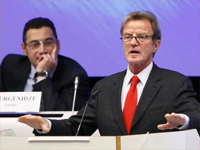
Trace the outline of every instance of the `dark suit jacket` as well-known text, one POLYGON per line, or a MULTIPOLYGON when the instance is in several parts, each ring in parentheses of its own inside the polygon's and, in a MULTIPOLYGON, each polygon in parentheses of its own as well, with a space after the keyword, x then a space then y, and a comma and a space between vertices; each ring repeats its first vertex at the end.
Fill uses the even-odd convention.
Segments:
MULTIPOLYGON (((73 101, 74 89, 74 81, 76 76, 79 76, 79 83, 77 92, 75 110, 79 110, 84 102, 88 100, 89 90, 89 79, 85 70, 75 61, 69 58, 59 55, 58 58, 58 64, 56 69, 52 78, 47 78, 40 82, 36 83, 33 87, 33 91, 42 91, 42 97, 44 105, 44 111, 58 111, 71 110, 73 101)), ((28 77, 30 73, 31 69, 31 65, 28 57, 14 54, 10 54, 5 57, 2 63, 1 68, 1 91, 23 91, 28 77)))
MULTIPOLYGON (((154 64, 152 70, 145 86, 138 105, 136 110, 131 129, 130 134, 143 134, 148 132, 152 133, 161 131, 157 129, 157 125, 160 124, 166 123, 166 119, 163 117, 167 113, 172 113, 172 112, 185 114, 190 117, 190 121, 189 128, 195 128, 199 131, 199 104, 196 98, 196 95, 194 91, 190 80, 186 77, 179 73, 159 68, 154 64)), ((122 111, 121 106, 121 93, 123 81, 126 71, 124 71, 113 75, 103 79, 96 84, 93 89, 92 93, 96 91, 96 90, 100 90, 100 93, 95 98, 88 102, 88 106, 80 130, 79 135, 90 135, 97 129, 99 129, 100 134, 105 136, 106 135, 112 136, 123 135, 127 135, 126 129, 124 124, 122 111)), ((52 126, 50 133, 46 135, 73 135, 76 133, 84 108, 82 108, 76 116, 72 116, 69 120, 63 120, 59 121, 51 120, 52 126)))

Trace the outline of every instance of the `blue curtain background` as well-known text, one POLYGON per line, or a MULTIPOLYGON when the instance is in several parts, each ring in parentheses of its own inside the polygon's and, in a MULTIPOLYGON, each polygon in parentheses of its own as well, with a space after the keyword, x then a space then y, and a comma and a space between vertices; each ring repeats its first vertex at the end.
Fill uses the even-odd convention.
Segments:
POLYGON ((37 17, 46 17, 52 20, 56 27, 59 38, 61 42, 61 47, 60 54, 74 59, 82 65, 86 70, 89 76, 107 76, 126 69, 128 64, 124 56, 122 43, 120 39, 120 29, 122 21, 126 15, 133 11, 140 10, 145 10, 152 11, 158 18, 161 25, 162 35, 161 45, 155 56, 154 61, 158 66, 180 72, 188 76, 200 76, 200 0, 0 0, 0 62, 2 62, 3 58, 9 53, 23 54, 21 47, 23 27, 28 20, 37 17))

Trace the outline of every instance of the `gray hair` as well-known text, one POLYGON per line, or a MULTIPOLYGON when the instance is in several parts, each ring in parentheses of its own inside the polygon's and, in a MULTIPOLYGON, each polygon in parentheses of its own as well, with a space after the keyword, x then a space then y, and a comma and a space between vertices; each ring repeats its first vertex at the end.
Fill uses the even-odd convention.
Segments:
POLYGON ((133 12, 127 15, 124 20, 121 26, 120 32, 123 37, 123 31, 124 27, 128 21, 129 22, 131 20, 139 20, 148 19, 150 22, 152 26, 153 30, 153 37, 152 37, 154 44, 157 39, 161 40, 161 32, 160 25, 157 18, 152 12, 146 11, 136 11, 134 12, 133 12))

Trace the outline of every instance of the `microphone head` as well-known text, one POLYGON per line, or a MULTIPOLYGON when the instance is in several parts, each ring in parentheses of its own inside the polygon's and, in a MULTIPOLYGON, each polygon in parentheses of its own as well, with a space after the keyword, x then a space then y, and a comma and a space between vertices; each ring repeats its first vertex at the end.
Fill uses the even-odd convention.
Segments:
POLYGON ((75 79, 74 83, 77 84, 79 83, 79 76, 76 76, 75 79))

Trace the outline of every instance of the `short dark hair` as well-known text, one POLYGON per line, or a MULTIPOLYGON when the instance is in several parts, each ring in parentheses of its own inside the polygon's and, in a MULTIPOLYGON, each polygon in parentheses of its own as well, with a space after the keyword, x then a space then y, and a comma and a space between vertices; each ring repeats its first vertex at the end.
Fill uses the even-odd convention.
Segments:
POLYGON ((152 36, 153 42, 154 42, 159 39, 160 41, 161 39, 161 32, 160 25, 157 18, 152 12, 148 11, 137 11, 133 12, 127 15, 124 20, 121 26, 120 32, 123 37, 123 30, 126 23, 131 20, 137 20, 148 19, 150 22, 152 26, 153 30, 154 34, 153 32, 153 38, 152 36))
POLYGON ((26 43, 26 34, 29 29, 38 29, 44 27, 49 27, 51 28, 56 39, 57 39, 57 35, 55 27, 53 23, 50 19, 46 18, 38 17, 39 18, 34 18, 28 21, 25 25, 23 32, 23 42, 26 43))

